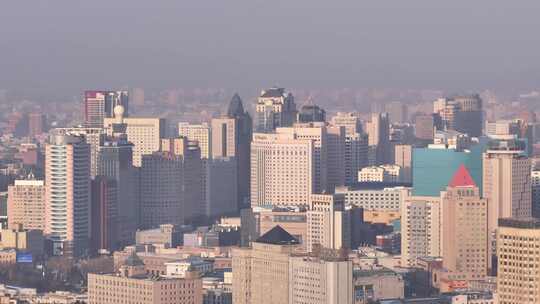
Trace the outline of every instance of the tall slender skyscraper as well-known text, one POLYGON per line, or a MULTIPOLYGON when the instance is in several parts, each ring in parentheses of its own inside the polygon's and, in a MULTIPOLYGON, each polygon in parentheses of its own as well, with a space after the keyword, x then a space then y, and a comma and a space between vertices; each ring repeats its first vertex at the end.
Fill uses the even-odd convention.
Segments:
POLYGON ((103 127, 103 123, 105 118, 113 117, 114 113, 114 108, 119 105, 123 106, 125 110, 125 116, 128 116, 128 91, 85 91, 84 96, 84 104, 85 126, 88 127, 99 128, 103 127))
POLYGON ((127 136, 125 133, 127 126, 119 119, 117 123, 110 126, 114 129, 111 135, 107 137, 103 143, 99 148, 98 161, 97 176, 105 177, 115 182, 115 186, 113 190, 118 192, 116 193, 117 207, 117 214, 115 219, 117 232, 115 240, 121 245, 127 245, 132 243, 135 238, 135 233, 138 226, 140 197, 139 196, 139 184, 138 171, 133 165, 133 144, 127 140, 127 136))
POLYGON ((237 165, 237 183, 238 209, 249 207, 250 191, 250 150, 252 138, 252 128, 253 122, 251 117, 248 112, 244 110, 242 101, 237 93, 231 99, 227 112, 227 118, 232 119, 234 123, 227 120, 218 120, 212 123, 212 132, 218 132, 212 135, 212 145, 217 144, 216 151, 212 151, 213 157, 235 157, 237 165))
POLYGON ((494 267, 490 258, 496 254, 495 249, 497 223, 498 219, 512 217, 523 218, 532 216, 531 177, 531 165, 530 160, 525 154, 525 146, 523 142, 512 139, 510 140, 497 140, 490 143, 488 149, 483 155, 483 196, 489 200, 488 213, 489 245, 490 261, 489 266, 494 267))
POLYGON ((46 183, 45 234, 52 243, 54 255, 80 256, 88 253, 91 228, 90 156, 90 147, 82 136, 66 135, 53 131, 46 146, 46 183))
POLYGON ((284 88, 276 88, 274 87, 267 90, 262 91, 258 99, 256 106, 256 132, 264 133, 273 131, 278 127, 286 127, 290 126, 295 122, 297 114, 296 106, 293 95, 285 90, 284 88))

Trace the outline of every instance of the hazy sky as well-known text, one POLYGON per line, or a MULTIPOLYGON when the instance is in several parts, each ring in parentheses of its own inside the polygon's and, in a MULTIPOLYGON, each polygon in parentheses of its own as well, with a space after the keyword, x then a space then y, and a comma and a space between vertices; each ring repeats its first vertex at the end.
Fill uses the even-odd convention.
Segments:
POLYGON ((63 89, 74 91, 85 88, 106 88, 123 86, 153 88, 190 87, 260 88, 276 84, 287 87, 371 87, 436 88, 464 90, 485 88, 530 89, 538 87, 540 75, 540 0, 452 0, 390 0, 195 0, 191 1, 127 0, 2 0, 0 4, 0 88, 19 89, 48 92, 63 89))

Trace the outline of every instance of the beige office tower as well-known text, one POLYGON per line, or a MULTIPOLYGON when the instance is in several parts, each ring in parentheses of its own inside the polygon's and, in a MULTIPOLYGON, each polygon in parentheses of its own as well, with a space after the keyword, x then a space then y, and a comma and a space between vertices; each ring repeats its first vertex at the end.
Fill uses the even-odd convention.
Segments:
POLYGON ((45 190, 44 181, 29 179, 27 180, 15 180, 14 185, 8 186, 8 200, 7 204, 8 228, 13 229, 17 228, 19 224, 22 225, 24 229, 33 230, 39 230, 43 231, 45 228, 45 220, 43 215, 45 214, 45 190))
POLYGON ((159 151, 160 147, 161 139, 165 137, 165 132, 166 128, 165 123, 165 119, 155 118, 144 118, 124 117, 123 111, 115 112, 115 118, 104 118, 104 126, 108 135, 112 135, 113 131, 113 125, 121 123, 126 125, 125 133, 129 142, 133 143, 133 165, 136 167, 141 167, 142 163, 142 156, 151 154, 154 152, 159 151))
POLYGON ((413 150, 411 145, 397 145, 394 147, 395 151, 395 155, 394 159, 395 159, 394 163, 401 167, 401 182, 406 183, 412 183, 412 159, 413 155, 412 150, 413 150))
POLYGON ((234 273, 232 286, 233 288, 233 303, 238 304, 278 304, 289 303, 289 257, 300 248, 299 241, 293 237, 280 226, 276 226, 252 243, 252 248, 234 248, 232 252, 232 268, 234 273))
POLYGON ((90 163, 91 177, 93 178, 98 174, 99 152, 99 148, 103 143, 106 137, 105 131, 101 128, 79 127, 73 127, 69 128, 58 128, 54 131, 59 134, 78 136, 84 136, 86 143, 90 145, 91 153, 91 165, 90 163))
POLYGON ((441 253, 440 243, 441 227, 440 197, 409 196, 405 198, 404 204, 401 211, 401 231, 402 235, 401 250, 401 266, 406 267, 412 267, 416 266, 418 258, 425 257, 438 257, 441 253))
POLYGON ((180 122, 178 125, 178 130, 179 136, 187 138, 192 141, 197 141, 199 146, 201 150, 201 158, 206 158, 207 159, 211 158, 212 152, 211 127, 207 123, 199 124, 190 124, 186 122, 180 122))
POLYGON ((88 304, 94 304, 113 303, 136 304, 199 304, 203 303, 202 287, 202 280, 195 274, 190 272, 188 276, 181 278, 174 276, 155 276, 147 274, 143 262, 134 254, 126 260, 125 264, 120 267, 118 273, 104 274, 88 273, 88 304))
POLYGON ((330 256, 317 256, 313 257, 303 256, 290 258, 289 275, 290 280, 289 287, 289 303, 294 304, 303 304, 307 303, 314 304, 353 304, 353 285, 352 287, 353 267, 352 262, 342 258, 330 256))
POLYGON ((315 169, 313 177, 315 186, 313 190, 314 193, 333 192, 336 186, 342 186, 345 180, 344 165, 345 129, 340 127, 327 127, 324 122, 314 122, 310 123, 296 123, 293 127, 276 129, 276 134, 288 134, 294 136, 298 139, 312 140, 314 147, 314 154, 313 154, 315 169))
POLYGON ((287 206, 294 205, 308 206, 310 196, 313 192, 315 185, 313 176, 315 171, 314 150, 313 140, 299 138, 292 132, 276 134, 254 133, 251 148, 251 206, 283 205, 287 206))
POLYGON ((350 216, 349 212, 345 210, 345 206, 344 202, 345 194, 336 194, 332 195, 322 194, 313 194, 310 199, 309 209, 307 212, 307 236, 306 245, 308 252, 313 252, 318 245, 324 248, 333 249, 350 248, 351 242, 351 237, 350 233, 351 229, 350 216))
POLYGON ((524 148, 519 141, 509 140, 507 141, 499 141, 490 143, 488 150, 483 155, 483 197, 489 200, 488 211, 488 233, 490 237, 488 241, 489 258, 488 265, 491 266, 492 262, 491 257, 495 255, 496 250, 495 243, 496 239, 495 236, 498 218, 519 217, 529 217, 532 215, 531 174, 530 175, 531 166, 530 159, 524 155, 524 148))
POLYGON ((332 117, 331 121, 331 125, 337 127, 345 127, 345 145, 343 154, 344 160, 344 168, 345 174, 344 179, 345 185, 351 185, 357 182, 357 172, 362 168, 368 166, 368 138, 367 134, 362 133, 362 125, 360 119, 355 114, 338 112, 336 116, 332 117))
POLYGON ((91 227, 90 158, 90 145, 86 143, 84 137, 80 136, 66 135, 62 133, 53 131, 46 146, 45 177, 46 192, 45 217, 45 236, 53 242, 53 255, 80 256, 88 252, 91 233, 91 227))
POLYGON ((532 218, 507 218, 498 220, 497 241, 498 270, 497 273, 497 284, 498 304, 505 304, 540 303, 540 274, 538 270, 540 267, 540 255, 538 249, 540 245, 540 220, 532 218))
POLYGON ((442 215, 442 237, 441 254, 443 261, 443 265, 453 280, 482 280, 487 274, 487 215, 488 201, 480 197, 480 192, 465 166, 461 165, 454 175, 446 190, 441 193, 442 215))

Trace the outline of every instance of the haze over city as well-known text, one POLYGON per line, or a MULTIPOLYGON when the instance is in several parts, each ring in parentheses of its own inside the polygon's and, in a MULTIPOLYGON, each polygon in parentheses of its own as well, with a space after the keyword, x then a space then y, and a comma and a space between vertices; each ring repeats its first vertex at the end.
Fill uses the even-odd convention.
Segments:
POLYGON ((0 6, 0 88, 18 91, 33 98, 74 96, 86 88, 116 87, 153 89, 205 87, 227 88, 251 93, 253 89, 273 85, 310 88, 385 88, 440 89, 458 92, 485 89, 515 91, 535 89, 540 72, 540 42, 536 37, 540 22, 537 16, 540 4, 535 0, 515 1, 372 1, 341 0, 336 2, 319 0, 265 1, 232 0, 228 1, 75 1, 59 0, 55 1, 3 1, 0 6))
POLYGON ((540 304, 540 41, 538 37, 540 5, 539 1, 435 1, 311 0, 147 1, 133 0, 95 1, 39 0, 0 3, 0 304, 511 304, 540 304))

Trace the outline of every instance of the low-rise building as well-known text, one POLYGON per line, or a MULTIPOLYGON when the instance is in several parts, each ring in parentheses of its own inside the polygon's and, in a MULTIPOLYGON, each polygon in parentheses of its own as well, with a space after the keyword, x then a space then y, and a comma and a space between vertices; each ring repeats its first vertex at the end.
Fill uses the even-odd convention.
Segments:
POLYGON ((359 304, 370 303, 386 299, 404 299, 404 281, 401 275, 387 268, 380 266, 374 266, 372 267, 358 268, 353 270, 354 300, 354 304, 359 304))
POLYGON ((343 193, 345 196, 345 204, 358 207, 365 210, 384 211, 399 211, 405 197, 410 194, 411 188, 403 186, 393 186, 387 183, 372 184, 368 183, 359 183, 346 187, 336 187, 336 193, 343 193))
POLYGON ((147 275, 142 262, 134 253, 119 270, 118 273, 108 274, 88 274, 88 304, 114 303, 137 304, 198 304, 202 303, 202 281, 197 274, 191 273, 183 278, 171 277, 165 277, 157 275, 147 275))
POLYGON ((183 244, 183 234, 184 232, 182 228, 176 225, 170 224, 164 224, 159 227, 160 228, 144 230, 140 230, 136 232, 136 244, 140 245, 143 244, 161 244, 166 247, 175 247, 183 244))

